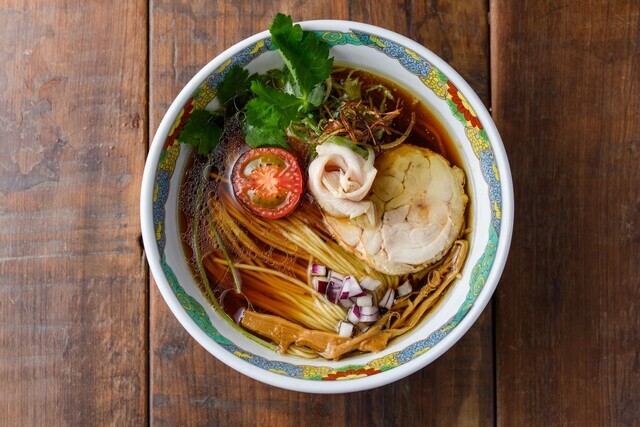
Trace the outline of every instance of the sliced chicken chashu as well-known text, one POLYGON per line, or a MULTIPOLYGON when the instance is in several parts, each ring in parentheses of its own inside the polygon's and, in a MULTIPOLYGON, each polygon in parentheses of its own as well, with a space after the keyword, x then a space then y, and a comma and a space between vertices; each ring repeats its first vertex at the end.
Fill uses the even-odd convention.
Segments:
POLYGON ((309 165, 309 188, 325 214, 337 217, 355 218, 364 214, 371 222, 375 222, 374 203, 365 199, 370 190, 376 175, 376 170, 373 166, 375 156, 371 149, 366 160, 347 146, 326 142, 316 147, 317 158, 309 165))
POLYGON ((346 247, 378 271, 389 274, 398 275, 416 272, 441 259, 449 250, 460 233, 464 223, 464 213, 468 198, 464 190, 465 173, 455 166, 451 166, 445 158, 427 149, 406 144, 385 152, 376 159, 375 164, 377 171, 370 193, 364 200, 371 201, 375 207, 375 222, 362 215, 354 218, 333 215, 325 210, 325 220, 335 237, 346 247))

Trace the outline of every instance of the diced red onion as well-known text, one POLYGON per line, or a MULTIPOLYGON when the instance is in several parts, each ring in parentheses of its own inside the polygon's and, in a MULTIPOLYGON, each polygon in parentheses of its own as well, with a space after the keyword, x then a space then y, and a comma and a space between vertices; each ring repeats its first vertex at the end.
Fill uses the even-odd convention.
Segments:
POLYGON ((327 275, 330 279, 338 281, 343 281, 345 276, 339 273, 332 270, 329 270, 327 275))
POLYGON ((380 281, 367 276, 360 282, 361 287, 372 292, 374 292, 378 287, 382 285, 380 281))
POLYGON ((361 315, 360 320, 360 322, 367 323, 372 323, 378 320, 379 316, 378 313, 374 313, 376 314, 366 315, 361 315))
POLYGON ((397 288, 397 291, 398 297, 403 297, 410 294, 413 291, 412 286, 409 280, 406 280, 402 285, 397 288))
POLYGON ((357 324, 360 320, 361 315, 359 309, 358 305, 353 305, 349 310, 347 314, 347 320, 353 324, 357 324))
POLYGON ((358 306, 362 307, 371 306, 375 305, 373 301, 374 299, 372 294, 365 294, 365 295, 357 297, 355 302, 358 306))
POLYGON ((329 281, 330 280, 326 277, 313 277, 312 280, 312 285, 313 289, 321 293, 326 293, 327 288, 329 281))
POLYGON ((363 294, 363 291, 356 279, 352 276, 345 276, 343 282, 342 296, 340 297, 343 299, 359 296, 363 294))
POLYGON ((343 337, 351 337, 353 333, 353 331, 354 325, 348 322, 340 321, 338 327, 338 334, 343 337))
POLYGON ((319 264, 313 263, 312 263, 309 268, 310 274, 313 276, 326 276, 327 274, 327 267, 319 264))
POLYGON ((342 287, 343 287, 342 283, 337 281, 332 280, 328 283, 325 294, 328 300, 332 302, 337 304, 340 299, 342 292, 342 287))
POLYGON ((346 308, 349 308, 355 304, 351 299, 347 298, 345 299, 340 299, 339 302, 340 305, 346 308))
POLYGON ((395 298, 395 292, 393 289, 389 288, 384 295, 380 301, 379 306, 384 308, 389 310, 392 306, 395 298))
POLYGON ((378 308, 379 307, 367 306, 361 306, 360 305, 359 310, 362 316, 368 315, 372 315, 376 314, 377 315, 379 311, 378 308))

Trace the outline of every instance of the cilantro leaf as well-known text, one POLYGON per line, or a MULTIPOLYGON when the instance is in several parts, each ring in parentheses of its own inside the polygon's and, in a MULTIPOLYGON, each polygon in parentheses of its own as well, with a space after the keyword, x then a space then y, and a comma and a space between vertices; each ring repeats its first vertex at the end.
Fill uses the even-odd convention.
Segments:
POLYGON ((245 109, 246 119, 247 124, 256 127, 286 127, 288 124, 284 120, 276 105, 270 103, 258 97, 250 100, 245 109), (283 126, 279 126, 282 122, 283 126))
POLYGON ((196 148, 199 155, 207 155, 217 147, 223 132, 223 126, 221 122, 221 116, 210 112, 206 110, 194 110, 187 120, 183 129, 178 137, 179 141, 193 146, 196 148))
MULTIPOLYGON (((299 98, 273 88, 264 85, 257 81, 251 83, 251 90, 258 96, 253 100, 259 100, 262 105, 268 104, 271 108, 275 110, 278 116, 278 124, 286 129, 290 122, 296 119, 299 110, 303 102, 299 98)), ((255 107, 247 108, 247 115, 253 114, 255 107)), ((253 122, 248 116, 247 120, 252 124, 256 125, 259 123, 253 122)))
MULTIPOLYGON (((290 16, 278 14, 270 25, 272 41, 279 50, 285 64, 285 68, 271 70, 260 76, 250 76, 237 70, 230 70, 225 80, 229 80, 229 88, 234 86, 246 87, 250 85, 251 93, 256 96, 248 101, 244 107, 245 124, 243 128, 247 144, 253 148, 269 146, 288 148, 286 133, 292 124, 301 121, 309 111, 320 106, 326 94, 325 80, 329 77, 333 66, 333 59, 329 57, 329 46, 320 40, 314 32, 303 31, 299 24, 294 26, 290 16)), ((221 101, 230 98, 223 89, 224 81, 220 88, 221 101)))
POLYGON ((289 149, 285 136, 285 132, 281 128, 273 127, 252 127, 248 125, 244 128, 246 142, 251 148, 270 147, 279 147, 285 149, 289 149))
POLYGON ((270 31, 273 42, 279 50, 284 61, 301 93, 305 112, 310 105, 309 96, 316 86, 320 84, 330 75, 333 65, 333 58, 329 58, 329 46, 320 40, 314 32, 303 31, 299 24, 293 25, 291 17, 283 14, 277 14, 270 26, 270 31))
POLYGON ((217 96, 221 104, 224 105, 242 91, 247 90, 249 87, 250 80, 248 71, 234 64, 227 73, 218 88, 217 92, 217 96))
POLYGON ((284 87, 290 76, 288 70, 286 67, 281 69, 280 68, 276 68, 269 70, 263 75, 261 77, 261 82, 266 85, 280 89, 284 87))
POLYGON ((247 127, 245 127, 246 141, 253 148, 269 146, 287 147, 285 135, 285 129, 289 127, 290 123, 296 119, 302 102, 299 98, 265 85, 258 81, 252 81, 251 89, 257 96, 247 103, 245 110, 247 127))
POLYGON ((324 86, 325 85, 318 85, 309 93, 308 98, 308 100, 311 106, 316 107, 320 106, 322 103, 325 97, 326 90, 324 86))

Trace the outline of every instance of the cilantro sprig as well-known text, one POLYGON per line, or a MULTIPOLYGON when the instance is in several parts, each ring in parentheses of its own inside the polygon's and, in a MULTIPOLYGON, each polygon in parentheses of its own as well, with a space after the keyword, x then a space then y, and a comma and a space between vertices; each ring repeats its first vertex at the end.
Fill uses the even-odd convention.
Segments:
POLYGON ((257 96, 247 104, 246 113, 246 122, 245 131, 247 144, 253 148, 268 146, 273 146, 287 148, 285 130, 297 117, 300 106, 300 100, 294 96, 265 85, 254 80, 251 85, 251 89, 257 96))
POLYGON ((330 75, 333 65, 333 58, 329 58, 329 45, 321 41, 315 33, 308 31, 303 31, 300 25, 293 25, 291 17, 283 14, 277 14, 270 26, 272 41, 279 51, 286 65, 292 76, 299 94, 298 98, 301 100, 305 113, 309 108, 310 104, 317 107, 320 103, 311 104, 311 97, 316 87, 330 75))
POLYGON ((298 24, 294 25, 290 16, 278 14, 270 25, 272 41, 279 51, 288 72, 282 75, 291 79, 285 82, 282 89, 271 88, 253 81, 250 88, 256 96, 246 104, 246 122, 245 131, 247 143, 253 148, 265 146, 276 146, 288 148, 284 130, 293 122, 302 120, 311 109, 319 106, 322 102, 325 92, 324 82, 330 75, 333 65, 333 58, 329 58, 329 46, 320 40, 315 33, 303 30, 298 24))
MULTIPOLYGON (((212 112, 207 110, 194 110, 185 122, 185 125, 177 139, 181 142, 193 146, 199 155, 207 155, 215 149, 219 143, 223 133, 224 127, 224 116, 223 111, 212 112)), ((231 101, 234 100, 234 106, 244 106, 251 95, 250 88, 251 81, 257 76, 250 76, 248 71, 234 65, 229 70, 218 88, 217 95, 218 99, 223 107, 231 101)))
POLYGON ((241 67, 234 65, 230 69, 218 88, 217 97, 221 104, 225 104, 237 95, 237 93, 241 92, 248 87, 249 81, 249 72, 241 67))
POLYGON ((290 16, 278 13, 269 27, 273 43, 280 53, 285 65, 284 70, 271 70, 261 75, 250 75, 248 71, 236 65, 230 68, 217 90, 217 97, 221 105, 221 111, 212 113, 206 110, 193 111, 178 139, 182 142, 194 146, 199 154, 205 155, 214 150, 217 146, 223 133, 225 115, 229 116, 238 112, 243 112, 244 122, 243 129, 247 144, 253 148, 269 146, 288 148, 286 133, 291 124, 307 121, 313 110, 321 105, 326 93, 325 82, 331 73, 334 59, 329 57, 329 45, 325 43, 313 32, 303 30, 299 24, 294 25, 290 16))
POLYGON ((180 142, 191 145, 197 149, 198 154, 202 155, 206 155, 214 150, 218 144, 223 132, 223 117, 219 114, 213 113, 206 110, 194 110, 186 121, 185 125, 178 138, 180 142))

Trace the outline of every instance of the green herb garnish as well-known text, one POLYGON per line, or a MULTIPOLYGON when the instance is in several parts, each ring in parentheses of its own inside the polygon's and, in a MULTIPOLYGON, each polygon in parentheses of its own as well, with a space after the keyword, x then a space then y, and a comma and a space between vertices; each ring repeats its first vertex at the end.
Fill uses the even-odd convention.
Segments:
POLYGON ((259 82, 255 81, 251 83, 251 89, 257 96, 248 102, 246 109, 246 116, 247 126, 245 126, 246 142, 253 148, 272 146, 288 148, 284 131, 292 121, 296 120, 301 103, 300 99, 274 88, 266 86, 259 82))
POLYGON ((251 90, 257 96, 246 104, 246 122, 245 130, 247 142, 251 147, 273 146, 288 148, 284 131, 293 122, 303 119, 310 109, 317 107, 322 103, 325 93, 324 81, 329 77, 333 66, 333 58, 329 58, 329 46, 321 41, 315 33, 303 30, 299 25, 293 25, 291 17, 279 13, 270 25, 272 41, 279 50, 285 63, 287 72, 277 74, 279 88, 269 87, 254 81, 251 85, 251 90))
POLYGON ((179 137, 180 141, 196 147, 199 155, 206 155, 216 148, 222 135, 224 126, 223 121, 225 115, 229 116, 237 112, 243 112, 245 120, 243 126, 246 142, 252 148, 273 146, 288 149, 286 134, 292 123, 308 122, 314 110, 323 103, 330 87, 325 84, 331 73, 334 59, 329 57, 329 45, 323 42, 314 32, 302 30, 300 25, 294 25, 290 16, 278 14, 271 23, 270 28, 273 44, 278 48, 286 67, 280 70, 271 70, 262 75, 250 75, 248 71, 237 66, 231 68, 217 89, 217 97, 223 107, 220 113, 214 113, 204 110, 197 110, 192 113, 179 137))
POLYGON ((232 66, 219 86, 216 95, 221 105, 226 106, 232 99, 234 102, 233 108, 238 109, 242 109, 246 103, 252 96, 250 89, 251 83, 259 78, 258 74, 249 75, 248 71, 236 65, 232 66))
POLYGON ((235 64, 227 73, 217 90, 217 97, 221 104, 225 104, 239 93, 244 90, 248 89, 249 85, 249 72, 235 64))
POLYGON ((330 76, 333 65, 333 58, 329 58, 329 46, 320 40, 315 33, 308 31, 303 31, 299 24, 293 25, 291 17, 278 13, 270 26, 270 32, 272 36, 272 41, 279 50, 284 61, 293 78, 295 84, 300 94, 300 98, 304 106, 303 111, 307 111, 309 107, 311 94, 317 86, 330 76))
POLYGON ((178 138, 179 141, 190 145, 196 148, 199 155, 206 155, 213 151, 217 146, 223 133, 223 118, 220 114, 210 112, 206 110, 194 110, 187 120, 185 125, 178 138))

